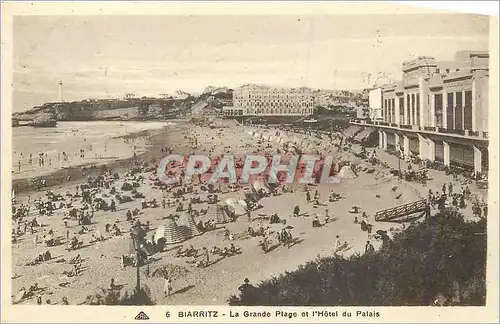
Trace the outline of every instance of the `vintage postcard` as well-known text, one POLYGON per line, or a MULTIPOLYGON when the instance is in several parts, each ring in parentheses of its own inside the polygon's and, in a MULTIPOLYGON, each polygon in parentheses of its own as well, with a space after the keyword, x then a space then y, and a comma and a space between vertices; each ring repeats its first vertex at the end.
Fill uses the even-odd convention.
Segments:
POLYGON ((498 315, 498 17, 389 3, 227 2, 177 2, 13 3, 2 3, 2 319, 6 322, 270 322, 496 322, 498 315))

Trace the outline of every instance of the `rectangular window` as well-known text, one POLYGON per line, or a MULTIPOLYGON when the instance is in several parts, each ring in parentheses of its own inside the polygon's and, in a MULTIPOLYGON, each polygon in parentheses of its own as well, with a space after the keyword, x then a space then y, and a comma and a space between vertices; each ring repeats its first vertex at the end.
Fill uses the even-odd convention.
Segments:
POLYGON ((447 93, 447 117, 446 115, 447 123, 447 128, 449 129, 453 129, 454 127, 454 118, 453 120, 454 112, 454 97, 453 93, 447 93))
POLYGON ((434 96, 434 102, 435 122, 435 126, 439 127, 443 127, 443 115, 442 94, 437 94, 435 95, 434 96))
POLYGON ((389 98, 387 101, 386 119, 385 120, 387 123, 390 119, 391 118, 390 115, 391 103, 389 98))
POLYGON ((410 104, 411 106, 410 100, 410 96, 408 93, 407 98, 407 108, 406 106, 407 117, 406 124, 409 125, 411 124, 411 115, 410 104))
POLYGON ((399 98, 399 111, 400 119, 399 119, 401 124, 403 124, 405 123, 404 118, 404 111, 405 107, 404 102, 404 97, 400 97, 402 98, 399 98))
POLYGON ((396 116, 395 103, 395 99, 392 99, 392 103, 391 105, 392 107, 391 122, 395 122, 396 120, 396 116))
POLYGON ((462 121, 463 111, 462 92, 460 91, 455 93, 456 100, 455 109, 455 129, 463 129, 463 125, 462 121))
POLYGON ((416 94, 416 124, 420 126, 420 110, 421 112, 420 105, 420 94, 416 94))
POLYGON ((384 121, 386 120, 387 116, 388 101, 386 98, 384 101, 384 105, 383 116, 382 116, 384 121))
POLYGON ((464 129, 472 130, 472 92, 473 91, 469 90, 465 92, 464 115, 464 129))
POLYGON ((412 125, 415 124, 415 94, 412 94, 411 97, 411 118, 412 116, 411 121, 412 121, 411 123, 412 125))

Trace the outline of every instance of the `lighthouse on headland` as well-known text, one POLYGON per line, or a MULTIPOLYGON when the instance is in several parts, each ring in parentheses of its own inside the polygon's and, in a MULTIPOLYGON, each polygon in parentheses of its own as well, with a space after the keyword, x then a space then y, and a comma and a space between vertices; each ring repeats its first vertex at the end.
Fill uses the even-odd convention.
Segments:
POLYGON ((61 81, 59 81, 59 100, 60 102, 64 102, 63 91, 63 82, 61 81))

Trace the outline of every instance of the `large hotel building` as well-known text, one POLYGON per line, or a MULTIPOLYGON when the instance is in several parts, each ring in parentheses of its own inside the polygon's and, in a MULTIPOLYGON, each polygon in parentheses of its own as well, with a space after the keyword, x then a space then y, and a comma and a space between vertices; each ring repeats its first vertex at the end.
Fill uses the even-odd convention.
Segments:
POLYGON ((487 52, 476 52, 465 51, 456 53, 455 60, 450 62, 438 62, 432 57, 421 57, 402 64, 402 81, 391 84, 372 90, 375 97, 370 93, 370 108, 378 110, 378 114, 370 114, 379 117, 366 120, 353 120, 353 124, 379 131, 379 148, 388 149, 401 148, 406 155, 411 152, 423 159, 442 162, 445 166, 456 165, 472 169, 476 172, 487 171, 488 161, 488 141, 489 75, 488 70, 489 56, 487 52))
POLYGON ((312 115, 314 108, 313 92, 307 88, 278 88, 261 85, 245 85, 233 91, 233 107, 225 107, 225 114, 236 116, 240 115, 249 116, 303 116, 312 115))

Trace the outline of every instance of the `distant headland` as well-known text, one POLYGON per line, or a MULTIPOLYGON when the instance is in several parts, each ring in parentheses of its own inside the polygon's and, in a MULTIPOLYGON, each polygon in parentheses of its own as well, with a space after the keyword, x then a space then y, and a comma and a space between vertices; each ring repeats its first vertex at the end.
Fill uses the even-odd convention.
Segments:
POLYGON ((90 99, 79 101, 46 103, 40 106, 36 106, 26 111, 12 114, 12 127, 26 126, 41 127, 55 127, 58 121, 89 121, 112 120, 128 121, 159 120, 178 118, 185 115, 197 98, 190 96, 182 99, 164 98, 150 98, 146 97, 138 98, 114 99, 90 99))

